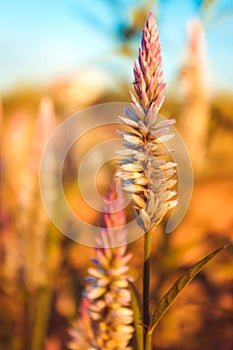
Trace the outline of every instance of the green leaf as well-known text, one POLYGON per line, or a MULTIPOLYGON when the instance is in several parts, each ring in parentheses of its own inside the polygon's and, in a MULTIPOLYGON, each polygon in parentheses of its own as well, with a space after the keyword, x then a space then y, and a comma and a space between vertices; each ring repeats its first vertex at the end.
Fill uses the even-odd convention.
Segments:
POLYGON ((142 313, 142 309, 140 297, 138 290, 132 282, 128 281, 131 295, 131 306, 133 310, 134 314, 134 322, 135 330, 137 345, 137 349, 139 350, 143 350, 143 330, 142 313))
POLYGON ((149 328, 148 332, 152 334, 156 326, 160 320, 170 307, 174 301, 177 297, 182 291, 194 278, 206 265, 209 261, 213 259, 216 255, 224 249, 228 247, 228 245, 224 245, 224 246, 217 249, 204 258, 198 262, 191 268, 182 276, 178 279, 165 295, 163 296, 155 310, 152 316, 150 328, 149 328))

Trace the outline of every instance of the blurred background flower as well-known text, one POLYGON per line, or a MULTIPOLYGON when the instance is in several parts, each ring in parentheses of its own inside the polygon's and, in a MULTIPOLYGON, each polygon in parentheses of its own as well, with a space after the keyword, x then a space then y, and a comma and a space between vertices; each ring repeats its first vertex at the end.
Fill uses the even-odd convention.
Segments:
MULTIPOLYGON (((156 17, 161 38, 164 78, 167 83, 166 97, 161 114, 170 118, 176 117, 179 130, 185 140, 193 162, 196 180, 191 205, 182 223, 174 233, 165 236, 160 227, 153 239, 152 283, 154 299, 158 299, 176 277, 185 269, 213 248, 233 240, 233 215, 232 211, 233 195, 233 98, 233 45, 233 8, 231 0, 116 0, 112 1, 102 0, 87 2, 76 0, 58 1, 10 1, 0 3, 0 98, 1 137, 0 160, 1 179, 0 206, 0 348, 7 350, 66 350, 67 330, 71 322, 76 319, 84 286, 83 281, 92 252, 92 248, 79 245, 66 238, 45 218, 39 194, 39 186, 37 177, 38 157, 47 136, 53 128, 50 122, 54 117, 54 123, 60 123, 73 113, 91 105, 104 102, 129 101, 128 91, 133 81, 133 61, 137 56, 137 50, 147 12, 151 10, 156 17), (30 250, 30 243, 37 251, 34 256, 25 258, 26 249, 30 250), (27 205, 20 205, 20 199, 27 199, 27 205)), ((155 343, 156 349, 190 350, 211 349, 230 350, 232 344, 233 282, 232 248, 228 248, 191 284, 185 293, 170 310, 158 328, 155 343)), ((75 174, 67 170, 74 155, 69 154, 66 160, 63 177, 66 192, 72 205, 94 224, 99 220, 98 213, 93 214, 88 207, 83 205, 80 194, 76 192, 73 182, 75 174)), ((130 244, 129 249, 135 253, 130 265, 130 273, 137 283, 140 279, 142 260, 141 251, 142 239, 130 244)), ((78 149, 72 151, 80 157, 84 156, 105 131, 98 130, 82 140, 78 149)), ((111 164, 101 169, 98 178, 101 196, 106 194, 115 169, 111 164)), ((128 218, 132 217, 132 213, 127 211, 128 218)))
POLYGON ((130 276, 127 275, 132 254, 128 253, 126 240, 127 236, 127 232, 124 227, 126 222, 125 211, 121 209, 124 199, 122 189, 114 178, 104 202, 104 210, 101 219, 101 224, 100 235, 96 241, 95 256, 92 260, 93 265, 88 270, 88 275, 86 278, 86 285, 82 299, 82 306, 80 316, 75 325, 70 331, 71 339, 68 345, 71 350, 84 349, 132 350, 129 344, 134 332, 133 321, 133 311, 131 308, 131 296, 129 286, 130 276), (107 247, 111 241, 113 248, 107 247), (119 189, 116 193, 116 185, 119 189), (120 244, 120 246, 113 245, 120 244))

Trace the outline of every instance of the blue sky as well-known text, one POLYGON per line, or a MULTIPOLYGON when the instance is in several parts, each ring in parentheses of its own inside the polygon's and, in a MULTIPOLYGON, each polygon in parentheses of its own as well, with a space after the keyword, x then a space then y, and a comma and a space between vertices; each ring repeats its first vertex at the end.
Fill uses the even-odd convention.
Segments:
MULTIPOLYGON (((120 0, 114 1, 94 0, 90 1, 68 0, 57 1, 53 0, 36 1, 22 0, 0 1, 0 93, 22 84, 32 84, 45 83, 64 75, 84 66, 101 67, 110 65, 114 63, 120 79, 120 57, 113 52, 119 43, 116 28, 129 17, 130 6, 136 6, 141 2, 137 0, 120 0)), ((157 7, 159 32, 160 32, 163 52, 164 70, 166 80, 172 80, 180 65, 185 52, 186 36, 186 25, 189 19, 199 15, 203 23, 207 38, 207 44, 212 86, 216 89, 233 89, 233 0, 220 0, 205 12, 199 9, 200 0, 160 0, 157 7)), ((124 71, 130 67, 124 63, 124 71)), ((132 79, 130 71, 127 78, 132 79)))

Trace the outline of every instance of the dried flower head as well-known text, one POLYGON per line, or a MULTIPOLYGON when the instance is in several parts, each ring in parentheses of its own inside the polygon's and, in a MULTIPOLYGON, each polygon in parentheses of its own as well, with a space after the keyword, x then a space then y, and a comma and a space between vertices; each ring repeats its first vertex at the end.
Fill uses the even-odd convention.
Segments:
POLYGON ((123 228, 125 221, 124 211, 118 208, 123 199, 122 191, 118 188, 118 196, 116 199, 115 182, 110 190, 106 200, 102 222, 102 227, 95 251, 97 256, 92 260, 94 266, 88 269, 89 275, 86 279, 87 284, 84 295, 88 303, 88 310, 92 332, 91 338, 88 330, 88 340, 84 329, 84 334, 80 335, 80 323, 77 330, 73 334, 77 340, 74 339, 71 343, 71 349, 84 349, 127 350, 131 349, 128 345, 134 331, 133 322, 133 312, 130 307, 130 292, 128 288, 128 278, 127 274, 128 268, 128 263, 132 255, 127 253, 126 237, 126 233, 123 228), (109 248, 109 240, 114 240, 114 236, 117 244, 121 243, 122 245, 117 247, 109 248), (111 229, 118 228, 117 234, 111 235, 111 229), (84 344, 88 342, 89 347, 81 347, 80 344, 84 344), (81 337, 86 339, 77 339, 81 337))
POLYGON ((161 64, 161 48, 156 24, 152 14, 149 12, 146 22, 142 37, 141 45, 138 58, 139 65, 135 62, 134 69, 134 88, 137 98, 130 92, 132 104, 132 109, 125 108, 125 117, 120 117, 120 120, 130 129, 117 131, 124 139, 127 150, 118 151, 117 154, 121 156, 119 176, 123 184, 123 189, 131 194, 136 218, 139 225, 146 231, 153 225, 160 222, 168 210, 174 207, 177 203, 176 196, 176 192, 172 189, 176 182, 176 164, 166 158, 170 151, 164 147, 163 142, 168 141, 173 135, 167 135, 168 128, 175 123, 174 119, 159 121, 157 114, 161 106, 164 99, 163 93, 166 85, 163 81, 163 76, 161 64))

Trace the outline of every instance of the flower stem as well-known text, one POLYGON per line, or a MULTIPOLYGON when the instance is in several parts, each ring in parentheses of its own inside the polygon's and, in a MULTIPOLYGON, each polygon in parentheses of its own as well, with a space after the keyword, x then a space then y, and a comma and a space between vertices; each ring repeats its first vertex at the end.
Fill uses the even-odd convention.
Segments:
POLYGON ((145 349, 150 350, 152 349, 152 334, 147 332, 145 339, 145 349))
POLYGON ((151 338, 149 334, 148 336, 148 330, 150 323, 149 307, 150 289, 150 262, 151 256, 152 234, 152 230, 150 230, 145 233, 144 238, 144 258, 143 279, 143 314, 144 336, 144 350, 151 350, 151 338))

